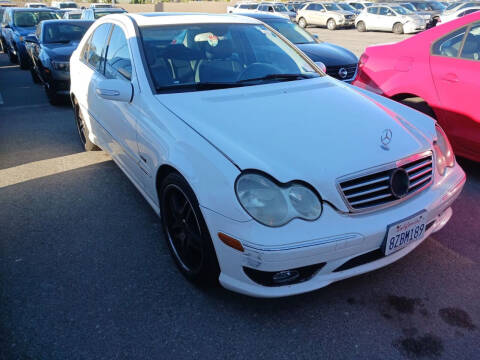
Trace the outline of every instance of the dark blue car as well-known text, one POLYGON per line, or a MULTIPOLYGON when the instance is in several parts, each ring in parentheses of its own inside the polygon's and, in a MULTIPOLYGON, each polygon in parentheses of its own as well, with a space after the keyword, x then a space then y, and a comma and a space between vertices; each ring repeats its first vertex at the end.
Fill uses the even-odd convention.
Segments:
POLYGON ((78 45, 83 36, 93 22, 94 21, 74 20, 47 20, 40 23, 37 27, 36 34, 25 37, 30 58, 31 65, 30 69, 33 81, 44 85, 47 96, 52 105, 60 102, 69 94, 70 82, 69 62, 71 55, 78 45))
POLYGON ((30 65, 28 55, 25 46, 25 37, 35 32, 36 25, 45 20, 60 19, 60 15, 56 10, 37 8, 6 8, 1 26, 1 36, 5 46, 4 50, 9 56, 11 62, 14 63, 19 62, 21 69, 27 69, 30 65))
POLYGON ((353 81, 357 72, 358 57, 350 51, 340 46, 325 42, 320 41, 309 33, 296 24, 284 18, 275 15, 254 13, 243 13, 238 15, 243 15, 255 18, 265 23, 277 31, 291 42, 293 43, 313 61, 325 65, 327 74, 338 79, 349 83, 353 81))

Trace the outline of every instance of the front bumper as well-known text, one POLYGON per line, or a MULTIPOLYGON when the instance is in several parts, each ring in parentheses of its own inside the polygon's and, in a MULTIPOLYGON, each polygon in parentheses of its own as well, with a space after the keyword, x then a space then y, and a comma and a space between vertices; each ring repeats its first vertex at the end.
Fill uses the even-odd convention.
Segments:
POLYGON ((457 164, 441 179, 437 179, 431 187, 408 200, 395 206, 369 214, 350 215, 338 213, 329 206, 325 206, 323 215, 315 222, 296 220, 280 228, 269 228, 254 221, 238 222, 227 218, 211 210, 201 207, 211 235, 221 270, 219 281, 225 288, 251 296, 262 297, 280 297, 298 294, 321 288, 333 282, 374 270, 394 262, 410 252, 432 233, 441 229, 448 221, 452 213, 450 206, 460 193, 465 183, 465 173, 457 164), (355 263, 356 259, 361 255, 377 254, 384 240, 388 225, 407 218, 425 209, 428 229, 423 238, 388 256, 377 256, 372 261, 355 263), (318 264, 324 264, 313 276, 303 282, 280 286, 264 286, 252 280, 244 271, 244 267, 269 272, 289 270, 318 264), (243 253, 226 245, 218 239, 218 232, 223 232, 241 241, 244 248, 243 253), (345 266, 350 261, 354 266, 345 266))
POLYGON ((420 23, 408 22, 404 24, 404 32, 405 34, 414 33, 425 30, 426 28, 426 24, 424 23, 420 23))

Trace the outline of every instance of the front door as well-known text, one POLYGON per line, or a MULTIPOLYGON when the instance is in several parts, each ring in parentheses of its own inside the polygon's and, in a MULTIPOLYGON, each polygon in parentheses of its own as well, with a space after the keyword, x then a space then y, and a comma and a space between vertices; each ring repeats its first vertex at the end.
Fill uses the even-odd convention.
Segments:
POLYGON ((470 157, 480 157, 480 108, 479 104, 480 84, 480 22, 476 22, 467 27, 462 28, 450 34, 434 43, 430 60, 431 72, 441 105, 439 112, 439 120, 447 133, 456 151, 470 157))

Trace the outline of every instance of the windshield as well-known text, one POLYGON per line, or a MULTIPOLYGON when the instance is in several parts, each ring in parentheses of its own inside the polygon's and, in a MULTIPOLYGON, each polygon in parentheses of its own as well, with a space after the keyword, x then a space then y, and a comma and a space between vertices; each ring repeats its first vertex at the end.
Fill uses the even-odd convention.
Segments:
POLYGON ((258 6, 258 4, 243 4, 239 6, 239 8, 244 9, 249 9, 253 10, 257 8, 258 6))
POLYGON ((20 27, 33 27, 37 25, 41 21, 45 20, 60 19, 59 14, 55 11, 36 11, 16 11, 14 14, 14 25, 20 27))
POLYGON ((411 11, 410 11, 405 8, 401 6, 392 6, 391 9, 395 11, 397 14, 404 15, 411 14, 411 11))
POLYGON ((355 12, 356 10, 355 8, 348 4, 344 3, 339 3, 338 6, 344 10, 347 11, 355 12))
POLYGON ((429 1, 428 3, 431 7, 433 10, 437 10, 442 11, 445 9, 445 5, 441 4, 440 2, 434 1, 429 1))
POLYGON ((60 3, 59 6, 60 9, 71 8, 78 8, 77 4, 73 2, 69 3, 60 3))
POLYGON ((459 3, 453 3, 449 5, 446 7, 446 10, 450 10, 457 7, 458 5, 459 7, 459 3))
POLYGON ((268 26, 269 25, 280 33, 284 36, 290 41, 295 44, 303 44, 316 43, 315 39, 306 31, 296 24, 292 22, 282 21, 271 21, 273 22, 267 22, 268 26))
POLYGON ((68 13, 68 19, 81 19, 81 13, 68 13))
POLYGON ((193 91, 251 85, 279 81, 296 80, 321 76, 300 54, 263 25, 249 24, 194 24, 190 25, 141 27, 141 36, 150 73, 157 92, 193 91))
POLYGON ((331 3, 324 3, 325 8, 329 11, 336 11, 341 10, 337 4, 331 3))
POLYGON ((412 4, 408 3, 403 3, 405 4, 401 4, 401 6, 413 12, 415 11, 415 7, 412 4))
POLYGON ((79 25, 68 24, 60 22, 60 23, 55 22, 53 23, 45 24, 43 31, 43 43, 68 43, 72 41, 80 41, 84 34, 88 28, 88 24, 83 26, 79 25))
POLYGON ((286 5, 280 4, 276 4, 272 7, 274 7, 275 12, 288 12, 288 9, 284 6, 286 5))
POLYGON ((104 16, 117 13, 122 13, 119 11, 100 11, 102 12, 95 11, 94 14, 94 18, 97 19, 98 19, 104 16))

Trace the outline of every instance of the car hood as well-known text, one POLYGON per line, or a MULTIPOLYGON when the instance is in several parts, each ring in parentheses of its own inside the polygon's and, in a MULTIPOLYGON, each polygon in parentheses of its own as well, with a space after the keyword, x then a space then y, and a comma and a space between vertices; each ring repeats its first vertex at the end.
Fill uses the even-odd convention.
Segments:
POLYGON ((354 15, 354 13, 349 11, 343 10, 332 10, 327 12, 332 13, 333 13, 345 16, 348 15, 354 15))
POLYGON ((348 50, 340 46, 325 42, 320 43, 306 44, 297 44, 296 46, 308 56, 312 60, 315 62, 321 61, 327 66, 337 66, 351 64, 356 64, 358 60, 355 54, 348 50))
POLYGON ((35 27, 15 27, 15 31, 20 35, 23 36, 30 35, 30 34, 35 32, 35 27))
POLYGON ((71 43, 63 44, 45 44, 44 47, 50 58, 55 60, 62 61, 67 61, 70 59, 71 55, 75 50, 80 42, 69 42, 71 43))
MULTIPOLYGON (((327 77, 219 90, 157 95, 157 100, 200 134, 241 169, 256 169, 269 174, 282 183, 297 179, 305 181, 317 188, 323 198, 346 210, 345 205, 336 189, 335 180, 339 177, 375 166, 388 163, 431 148, 430 140, 400 114, 391 110, 380 102, 394 103, 381 97, 371 98, 369 93, 327 77), (393 135, 389 150, 382 149, 380 139, 384 129, 390 129, 393 135)), ((399 109, 420 118, 419 122, 426 121, 423 129, 428 129, 433 137, 434 121, 401 105, 399 109)))

